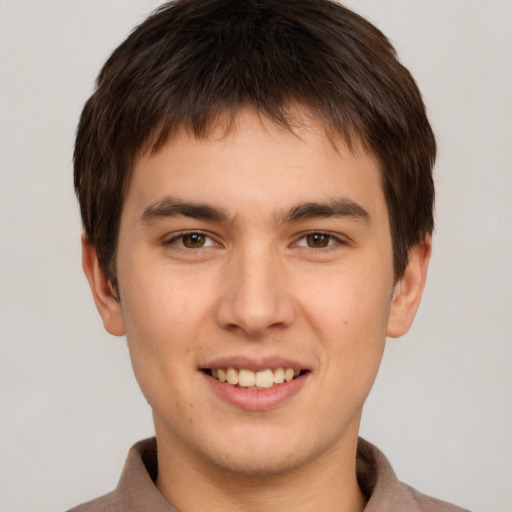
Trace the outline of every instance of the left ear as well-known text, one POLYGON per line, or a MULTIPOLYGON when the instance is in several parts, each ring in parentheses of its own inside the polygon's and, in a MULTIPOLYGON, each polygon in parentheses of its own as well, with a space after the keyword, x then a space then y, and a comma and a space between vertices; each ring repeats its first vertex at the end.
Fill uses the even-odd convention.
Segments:
POLYGON ((409 252, 409 259, 402 278, 395 284, 387 328, 387 336, 394 338, 402 336, 408 331, 412 324, 420 303, 423 290, 425 285, 429 260, 431 253, 431 236, 427 235, 422 241, 412 247, 409 252))

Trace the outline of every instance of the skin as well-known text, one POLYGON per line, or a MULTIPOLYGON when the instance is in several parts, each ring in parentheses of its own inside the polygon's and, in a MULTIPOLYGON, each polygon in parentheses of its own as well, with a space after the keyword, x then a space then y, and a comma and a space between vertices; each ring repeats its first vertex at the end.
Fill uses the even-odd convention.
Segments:
POLYGON ((120 297, 118 302, 99 265, 93 246, 83 238, 83 265, 106 329, 117 336, 126 334, 135 375, 152 408, 159 451, 158 488, 180 511, 293 509, 298 511, 363 510, 365 501, 355 479, 355 455, 362 408, 378 371, 386 336, 398 337, 408 331, 420 302, 430 254, 430 237, 413 248, 403 277, 397 283, 393 274, 391 234, 377 160, 360 150, 350 151, 342 141, 331 142, 320 125, 304 115, 294 134, 249 111, 241 111, 232 130, 226 134, 220 126, 201 140, 183 131, 155 154, 146 153, 138 157, 122 213, 116 264, 120 297), (308 371, 299 389, 273 407, 247 411, 218 395, 201 369, 219 358, 244 358, 249 364, 283 358, 308 371), (331 205, 335 202, 353 208, 322 217, 310 212, 301 218, 292 215, 298 205, 314 203, 331 205), (222 214, 218 219, 176 214, 177 201, 209 206, 222 214), (190 230, 201 234, 190 238, 190 230))

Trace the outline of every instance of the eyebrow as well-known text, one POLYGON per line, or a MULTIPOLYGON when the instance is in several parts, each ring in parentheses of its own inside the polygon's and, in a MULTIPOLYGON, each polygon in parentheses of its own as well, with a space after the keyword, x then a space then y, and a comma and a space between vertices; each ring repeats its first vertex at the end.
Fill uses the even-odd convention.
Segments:
POLYGON ((229 222, 230 218, 226 211, 220 208, 212 206, 207 204, 184 201, 177 198, 167 198, 150 205, 145 208, 141 216, 142 222, 149 224, 155 220, 180 216, 184 216, 203 220, 207 220, 221 222, 229 222))
POLYGON ((371 219, 370 215, 367 210, 357 203, 346 198, 340 198, 338 199, 332 199, 325 203, 313 202, 307 202, 296 205, 286 211, 279 213, 276 218, 277 222, 283 224, 296 222, 309 219, 333 217, 348 217, 370 223, 371 219))
MULTIPOLYGON (((345 198, 332 199, 327 202, 306 202, 300 203, 285 211, 279 212, 275 215, 276 223, 281 224, 293 223, 309 219, 333 217, 347 217, 362 220, 369 223, 371 219, 368 211, 355 202, 345 198)), ((170 218, 181 216, 204 220, 233 223, 233 220, 226 210, 208 204, 185 201, 175 198, 166 198, 146 207, 140 217, 145 224, 149 224, 158 219, 170 218)))

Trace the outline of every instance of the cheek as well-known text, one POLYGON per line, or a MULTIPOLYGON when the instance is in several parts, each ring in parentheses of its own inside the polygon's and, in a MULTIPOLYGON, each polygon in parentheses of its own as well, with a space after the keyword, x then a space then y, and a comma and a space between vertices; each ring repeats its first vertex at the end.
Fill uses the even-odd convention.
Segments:
POLYGON ((144 332, 150 338, 142 340, 149 343, 155 336, 154 343, 161 336, 169 337, 173 333, 178 334, 196 328, 204 313, 210 295, 204 286, 207 281, 198 280, 196 275, 184 272, 161 261, 152 261, 146 264, 140 257, 126 263, 123 275, 128 277, 125 282, 120 282, 123 313, 127 326, 127 331, 135 334, 140 331, 144 332))
POLYGON ((323 346, 323 366, 327 369, 326 378, 344 381, 342 386, 345 390, 353 389, 356 395, 365 396, 372 384, 378 370, 386 337, 386 332, 391 300, 391 280, 379 278, 382 273, 361 272, 354 268, 349 272, 332 273, 330 278, 325 280, 322 284, 311 289, 306 299, 309 303, 302 308, 308 316, 307 320, 323 346))
POLYGON ((143 272, 127 272, 123 275, 130 276, 130 281, 120 282, 121 304, 132 365, 138 382, 146 395, 157 382, 172 382, 185 379, 186 371, 195 364, 194 355, 204 336, 201 336, 200 331, 208 320, 207 294, 192 283, 178 276, 172 276, 167 272, 151 271, 151 267, 146 267, 143 272))
MULTIPOLYGON (((175 423, 186 422, 188 415, 187 403, 192 401, 185 392, 190 382, 190 368, 195 367, 193 341, 196 335, 192 328, 196 323, 190 316, 189 312, 194 310, 184 301, 179 301, 179 291, 175 289, 162 291, 154 294, 139 288, 137 293, 131 294, 123 306, 123 314, 125 319, 127 342, 134 374, 141 390, 156 415, 165 411, 181 411, 181 417, 169 412, 175 423)), ((153 292, 157 290, 148 286, 153 292)))
POLYGON ((366 267, 360 268, 354 266, 339 270, 335 269, 327 275, 319 276, 307 288, 307 293, 303 293, 301 301, 305 315, 309 316, 309 321, 319 330, 327 334, 329 338, 338 338, 343 341, 341 334, 346 331, 373 332, 385 333, 392 297, 392 280, 387 278, 384 273, 379 271, 369 272, 366 267))

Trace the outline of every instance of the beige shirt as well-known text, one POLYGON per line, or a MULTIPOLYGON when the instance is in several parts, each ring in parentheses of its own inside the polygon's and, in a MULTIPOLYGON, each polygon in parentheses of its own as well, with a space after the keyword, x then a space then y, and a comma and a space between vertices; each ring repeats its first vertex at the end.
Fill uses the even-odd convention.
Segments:
MULTIPOLYGON (((373 445, 360 438, 358 446, 357 461, 357 475, 360 487, 369 500, 364 512, 462 512, 463 509, 442 501, 424 495, 399 481, 385 456, 373 445)), ((154 483, 157 473, 157 454, 155 437, 137 443, 130 449, 117 489, 101 497, 72 509, 68 512, 137 512, 141 511, 160 512, 178 512, 160 493, 154 483)))

